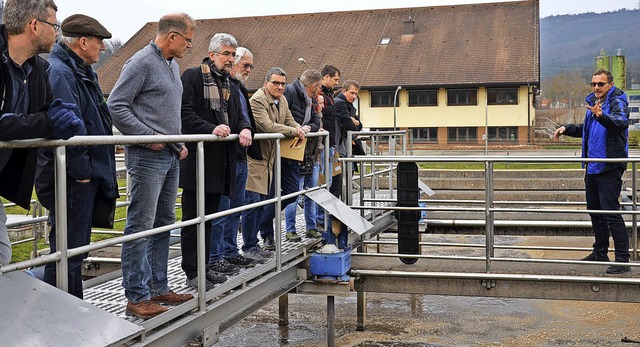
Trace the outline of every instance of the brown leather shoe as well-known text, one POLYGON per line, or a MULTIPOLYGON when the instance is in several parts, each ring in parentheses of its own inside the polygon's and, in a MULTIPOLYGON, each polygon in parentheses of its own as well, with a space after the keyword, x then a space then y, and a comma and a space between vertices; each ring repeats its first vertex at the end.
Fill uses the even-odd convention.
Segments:
POLYGON ((146 319, 151 318, 160 314, 168 311, 168 309, 162 306, 157 303, 148 300, 146 301, 142 301, 136 304, 135 304, 130 301, 127 303, 126 310, 126 315, 134 315, 142 319, 146 319))
POLYGON ((169 289, 169 291, 165 293, 151 298, 151 301, 171 305, 179 305, 194 298, 192 294, 179 294, 169 289))

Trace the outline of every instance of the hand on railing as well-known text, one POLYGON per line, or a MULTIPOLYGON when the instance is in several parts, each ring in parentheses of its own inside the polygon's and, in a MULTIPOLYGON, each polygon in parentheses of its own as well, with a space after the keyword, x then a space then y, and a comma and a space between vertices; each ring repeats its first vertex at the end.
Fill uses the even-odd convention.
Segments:
POLYGON ((52 131, 52 135, 56 138, 67 140, 79 132, 84 124, 72 111, 78 107, 73 103, 65 103, 60 99, 55 99, 48 111, 48 115, 51 121, 53 130, 52 131))

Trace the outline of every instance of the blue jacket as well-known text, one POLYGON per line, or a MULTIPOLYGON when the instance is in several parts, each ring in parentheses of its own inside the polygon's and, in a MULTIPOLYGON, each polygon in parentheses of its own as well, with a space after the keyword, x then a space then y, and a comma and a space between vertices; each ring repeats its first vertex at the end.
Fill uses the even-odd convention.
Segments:
MULTIPOLYGON (((621 90, 613 86, 606 95, 604 102, 601 106, 602 110, 602 116, 598 118, 589 110, 587 110, 583 124, 569 124, 565 125, 565 134, 569 136, 578 137, 582 137, 582 158, 628 158, 628 121, 629 117, 628 100, 626 94, 621 90)), ((587 164, 587 174, 596 174, 608 171, 618 167, 626 169, 626 163, 599 163, 593 162, 587 164)), ((586 97, 586 102, 591 106, 595 105, 596 98, 593 92, 586 97)))
MULTIPOLYGON (((3 97, 0 101, 0 141, 46 137, 51 136, 52 127, 47 112, 49 105, 53 100, 51 90, 46 72, 47 62, 37 55, 29 59, 24 63, 31 65, 32 71, 28 78, 29 92, 29 108, 28 113, 14 113, 6 100, 11 100, 12 88, 12 82, 2 54, 7 50, 7 33, 4 25, 0 25, 0 93, 3 97)), ((33 185, 36 166, 36 148, 26 148, 22 149, 0 149, 0 196, 4 197, 25 208, 29 208, 33 189, 33 185)))
MULTIPOLYGON (((75 112, 78 117, 83 120, 84 126, 76 135, 112 135, 112 122, 100 87, 92 81, 97 80, 94 70, 89 67, 84 71, 78 68, 77 61, 82 61, 74 52, 68 53, 60 44, 56 42, 48 60, 50 65, 47 71, 55 98, 59 98, 64 102, 73 103, 78 106, 75 112), (98 109, 103 107, 103 113, 98 109)), ((90 179, 96 181, 99 186, 99 190, 105 198, 116 198, 118 194, 115 167, 115 153, 113 145, 101 145, 97 146, 72 146, 66 148, 67 176, 69 180, 77 180, 90 179)), ((54 158, 51 148, 41 148, 38 154, 38 166, 36 176, 36 190, 39 200, 47 209, 51 209, 55 205, 54 158)))

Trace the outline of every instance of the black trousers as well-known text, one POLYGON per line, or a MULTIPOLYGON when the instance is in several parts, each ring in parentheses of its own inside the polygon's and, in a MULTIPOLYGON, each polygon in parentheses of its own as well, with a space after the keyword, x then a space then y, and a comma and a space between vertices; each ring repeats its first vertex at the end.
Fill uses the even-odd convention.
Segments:
MULTIPOLYGON (((182 268, 189 279, 197 277, 197 225, 192 225, 187 227, 182 228, 181 235, 182 268)), ((183 190, 182 197, 182 221, 197 218, 197 194, 195 191, 183 190)), ((218 211, 221 194, 205 193, 205 214, 211 214, 218 211)), ((211 221, 205 222, 205 240, 199 240, 204 243, 205 251, 205 263, 208 258, 210 253, 211 221)))

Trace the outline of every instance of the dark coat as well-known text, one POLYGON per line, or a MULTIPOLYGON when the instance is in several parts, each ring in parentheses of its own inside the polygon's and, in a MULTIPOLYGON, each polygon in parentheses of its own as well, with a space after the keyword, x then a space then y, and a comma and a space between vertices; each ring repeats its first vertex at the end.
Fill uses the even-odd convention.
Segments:
MULTIPOLYGON (((48 63, 37 55, 24 62, 32 67, 32 71, 28 78, 29 92, 29 108, 28 113, 14 114, 5 100, 11 100, 12 84, 3 53, 7 52, 7 35, 5 25, 0 25, 0 95, 4 96, 0 101, 0 141, 47 137, 51 136, 52 126, 47 112, 50 104, 53 100, 51 89, 46 72, 48 63)), ((32 194, 35 175, 37 150, 35 147, 30 149, 0 149, 0 195, 24 208, 29 208, 32 194)))
MULTIPOLYGON (((186 69, 181 77, 183 86, 182 108, 181 113, 183 134, 211 134, 217 125, 222 124, 223 115, 219 112, 204 107, 204 82, 200 67, 186 69)), ((204 142, 205 182, 205 192, 223 194, 235 199, 236 151, 235 142, 231 141, 204 142)), ((197 143, 190 142, 185 145, 189 151, 188 157, 180 162, 180 188, 193 191, 197 190, 196 175, 196 154, 197 143)), ((240 115, 239 94, 236 88, 231 87, 231 94, 228 104, 228 112, 229 124, 232 134, 237 134, 244 129, 252 129, 250 123, 245 121, 240 115)))
MULTIPOLYGON (((78 106, 74 111, 79 118, 83 120, 84 126, 76 135, 112 135, 112 121, 104 102, 104 114, 99 111, 99 103, 103 101, 101 89, 93 81, 96 77, 94 71, 89 69, 86 73, 79 69, 75 59, 70 56, 60 44, 56 43, 52 52, 49 57, 49 67, 47 71, 55 98, 59 98, 64 102, 73 103, 78 106)), ((98 189, 97 198, 113 202, 119 196, 116 178, 115 165, 115 151, 113 145, 102 145, 98 146, 74 146, 66 148, 67 176, 69 180, 77 180, 90 179, 98 183, 98 189)), ((55 207, 54 155, 51 148, 41 148, 38 155, 38 165, 36 177, 36 190, 39 200, 45 208, 50 210, 55 207)))
MULTIPOLYGON (((310 127, 310 132, 318 132, 321 126, 321 121, 320 116, 316 111, 315 105, 317 102, 312 99, 311 108, 311 114, 308 122, 304 123, 307 104, 306 92, 303 85, 298 78, 294 82, 286 86, 284 93, 285 98, 286 98, 292 115, 295 121, 302 126, 307 125, 310 127)), ((309 161, 313 163, 317 154, 319 145, 320 138, 309 138, 305 148, 305 161, 309 161)))
POLYGON ((359 118, 356 113, 356 110, 352 103, 349 103, 342 92, 335 99, 335 105, 338 127, 336 137, 336 144, 338 151, 342 156, 346 156, 347 136, 347 131, 358 131, 362 130, 362 123, 360 122, 358 126, 354 125, 352 118, 359 120, 359 118))
POLYGON ((324 98, 324 108, 322 112, 322 124, 324 129, 329 132, 330 142, 330 146, 336 146, 336 135, 339 134, 339 130, 336 113, 335 106, 335 100, 333 94, 333 89, 328 88, 323 85, 321 92, 324 98))
MULTIPOLYGON (((231 82, 232 89, 235 85, 242 97, 244 97, 246 102, 250 123, 252 131, 252 137, 255 133, 256 125, 252 110, 250 104, 250 100, 247 88, 237 79, 230 76, 229 79, 231 82)), ((236 143, 237 150, 238 154, 238 159, 241 160, 246 161, 246 155, 248 155, 252 158, 258 160, 262 160, 262 156, 260 144, 260 141, 252 141, 252 143, 248 149, 240 146, 239 142, 236 143)))

